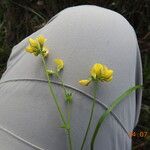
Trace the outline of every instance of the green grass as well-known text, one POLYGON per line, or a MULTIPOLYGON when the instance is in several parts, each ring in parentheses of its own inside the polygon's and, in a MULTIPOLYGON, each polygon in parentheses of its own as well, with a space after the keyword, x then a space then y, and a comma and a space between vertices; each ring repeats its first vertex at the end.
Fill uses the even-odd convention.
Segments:
MULTIPOLYGON (((144 76, 144 88, 143 95, 142 108, 139 122, 134 131, 150 131, 150 66, 150 43, 149 45, 150 37, 150 0, 60 0, 62 1, 56 0, 13 0, 15 1, 7 0, 4 1, 0 1, 0 77, 4 71, 6 67, 6 63, 10 53, 13 46, 18 43, 24 38, 35 31, 44 26, 49 19, 64 8, 77 5, 86 4, 92 4, 100 6, 114 10, 118 12, 124 16, 130 23, 134 28, 136 32, 138 39, 141 52, 142 56, 143 72, 144 76)), ((133 138, 133 148, 137 150, 144 150, 150 148, 150 137, 146 136, 148 137, 142 138, 133 138)))

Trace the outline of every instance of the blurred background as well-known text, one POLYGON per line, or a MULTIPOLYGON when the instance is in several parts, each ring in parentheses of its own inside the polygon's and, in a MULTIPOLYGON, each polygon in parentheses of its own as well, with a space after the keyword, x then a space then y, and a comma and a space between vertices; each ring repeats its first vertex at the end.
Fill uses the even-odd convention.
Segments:
POLYGON ((134 28, 137 35, 142 57, 143 68, 144 80, 144 86, 142 106, 140 118, 139 122, 135 130, 137 132, 149 132, 149 136, 143 137, 139 137, 133 136, 133 142, 132 147, 136 150, 150 150, 150 0, 12 0, 0 0, 0 78, 6 67, 6 63, 12 48, 12 47, 18 43, 27 36, 39 29, 45 25, 49 19, 57 13, 65 8, 73 6, 86 4, 97 5, 103 7, 108 8, 117 12, 123 15, 130 23, 134 28))

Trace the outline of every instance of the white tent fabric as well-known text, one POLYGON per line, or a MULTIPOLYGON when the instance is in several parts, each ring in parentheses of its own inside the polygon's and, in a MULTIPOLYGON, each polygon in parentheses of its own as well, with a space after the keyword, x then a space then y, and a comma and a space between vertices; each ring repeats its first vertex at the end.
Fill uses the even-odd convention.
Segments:
MULTIPOLYGON (((50 55, 47 60, 47 64, 51 69, 53 66, 53 58, 60 58, 64 60, 65 66, 62 75, 66 87, 72 91, 74 99, 71 108, 71 121, 74 150, 79 150, 86 129, 92 102, 92 92, 93 86, 83 87, 77 82, 81 79, 88 77, 91 66, 95 63, 103 63, 114 70, 114 79, 109 83, 100 83, 97 98, 96 108, 92 126, 86 143, 84 149, 89 150, 89 143, 95 126, 100 116, 113 101, 122 93, 130 87, 136 84, 142 84, 142 72, 141 59, 136 36, 132 27, 124 17, 113 11, 95 6, 86 5, 68 8, 62 11, 49 21, 49 23, 39 30, 23 40, 13 48, 7 64, 7 68, 2 77, 0 83, 0 149, 5 150, 32 150, 36 149, 49 150, 66 150, 67 146, 66 137, 63 129, 60 128, 61 122, 55 105, 52 98, 49 94, 47 81, 44 74, 40 57, 36 57, 24 51, 30 37, 34 38, 42 33, 47 39, 46 45, 51 48, 50 55)), ((105 121, 96 139, 95 150, 131 150, 131 140, 128 136, 128 132, 132 131, 138 121, 141 104, 141 98, 142 92, 139 90, 127 97, 115 109, 105 121)), ((62 89, 57 79, 53 78, 52 83, 56 91, 64 110, 67 108, 63 98, 62 89)))

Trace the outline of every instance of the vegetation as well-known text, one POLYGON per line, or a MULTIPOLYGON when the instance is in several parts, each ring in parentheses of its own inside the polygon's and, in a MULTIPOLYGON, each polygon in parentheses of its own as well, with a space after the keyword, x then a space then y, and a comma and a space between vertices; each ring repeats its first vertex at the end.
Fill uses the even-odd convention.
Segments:
MULTIPOLYGON (((0 0, 0 77, 5 70, 7 60, 11 51, 12 47, 18 43, 24 38, 35 31, 44 26, 49 19, 57 13, 67 7, 84 4, 89 4, 96 5, 111 9, 116 11, 123 15, 130 23, 134 28, 136 32, 142 56, 143 69, 144 79, 144 88, 143 95, 142 108, 139 122, 135 130, 137 132, 144 131, 148 131, 150 134, 150 42, 149 44, 150 38, 150 0, 13 0, 0 0)), ((142 137, 138 138, 133 136, 133 149, 140 150, 146 150, 150 145, 150 136, 145 136, 147 137, 142 137)))

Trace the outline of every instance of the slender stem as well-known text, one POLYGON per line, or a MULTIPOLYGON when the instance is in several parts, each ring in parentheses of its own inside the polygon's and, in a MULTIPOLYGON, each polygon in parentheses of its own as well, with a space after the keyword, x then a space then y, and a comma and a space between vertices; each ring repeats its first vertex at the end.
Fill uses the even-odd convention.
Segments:
POLYGON ((72 143, 71 136, 71 132, 70 134, 71 130, 69 129, 67 130, 68 134, 68 138, 69 144, 69 149, 72 150, 72 143))
POLYGON ((81 150, 83 150, 84 145, 89 131, 91 123, 93 116, 95 106, 96 98, 97 89, 98 85, 97 87, 97 81, 95 81, 95 87, 93 93, 94 98, 93 101, 91 110, 90 117, 87 128, 83 141, 81 146, 81 150))
MULTIPOLYGON (((70 111, 68 107, 68 102, 67 105, 67 122, 69 126, 69 129, 67 129, 68 137, 69 145, 69 149, 72 150, 72 141, 71 134, 70 121, 70 111)), ((66 96, 67 95, 67 91, 64 85, 64 83, 62 79, 58 73, 57 71, 56 74, 60 81, 62 85, 65 95, 66 96)))
POLYGON ((67 107, 67 116, 69 127, 70 125, 70 109, 68 108, 68 104, 67 107))
POLYGON ((58 72, 56 70, 56 75, 59 79, 62 85, 65 95, 67 94, 66 87, 65 89, 64 83, 58 72))
POLYGON ((71 131, 70 118, 70 111, 68 107, 70 106, 68 106, 69 104, 67 102, 67 118, 69 127, 68 132, 68 138, 70 149, 71 150, 72 150, 72 142, 71 131))
POLYGON ((63 125, 66 125, 66 121, 60 106, 57 99, 56 94, 55 94, 51 85, 51 82, 49 76, 47 72, 47 68, 48 69, 46 64, 45 61, 44 57, 41 55, 43 64, 44 66, 45 74, 47 78, 49 87, 49 89, 53 97, 55 103, 57 107, 57 109, 59 113, 63 123, 65 124, 63 125))
MULTIPOLYGON (((62 121, 65 126, 67 125, 67 123, 65 119, 64 115, 60 106, 57 99, 56 94, 55 94, 51 85, 51 81, 47 72, 47 68, 48 69, 44 58, 41 54, 43 64, 44 66, 45 75, 46 75, 48 81, 49 89, 53 97, 55 103, 57 107, 57 109, 60 115, 62 121)), ((70 128, 65 130, 67 130, 67 133, 69 146, 69 150, 72 150, 72 143, 71 139, 70 128)), ((66 92, 63 81, 61 80, 63 87, 65 91, 66 92)))

